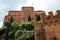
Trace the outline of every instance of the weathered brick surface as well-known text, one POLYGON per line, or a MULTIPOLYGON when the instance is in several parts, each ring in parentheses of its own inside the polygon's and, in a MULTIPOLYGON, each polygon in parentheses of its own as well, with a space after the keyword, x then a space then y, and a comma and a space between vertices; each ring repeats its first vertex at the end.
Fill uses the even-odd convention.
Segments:
POLYGON ((19 16, 20 18, 20 22, 22 23, 23 22, 27 22, 28 20, 27 15, 30 15, 31 19, 31 20, 35 21, 36 20, 36 16, 39 15, 40 17, 40 14, 44 11, 41 11, 37 10, 39 11, 34 11, 34 8, 32 7, 22 7, 22 10, 20 11, 9 11, 8 15, 6 17, 5 15, 4 22, 11 18, 12 16, 14 20, 14 21, 19 22, 19 16))
MULTIPOLYGON (((37 29, 40 30, 42 29, 40 28, 43 27, 43 30, 45 30, 45 37, 44 35, 45 39, 46 40, 60 40, 60 10, 57 10, 56 14, 57 12, 57 15, 53 16, 53 12, 48 12, 49 14, 49 16, 45 16, 45 14, 41 15, 42 17, 42 24, 41 23, 39 24, 37 23, 35 24, 35 32, 38 32, 36 29, 39 28, 41 29, 37 29), (42 25, 43 25, 44 26, 39 26, 42 25)), ((39 35, 41 35, 41 37, 36 36, 39 38, 41 38, 43 33, 39 35)), ((38 39, 36 38, 36 40, 45 40, 43 39, 38 39)))
POLYGON ((52 11, 47 13, 49 14, 47 17, 45 11, 37 10, 39 11, 34 11, 34 8, 32 7, 22 7, 22 10, 20 11, 9 11, 9 12, 7 16, 5 16, 4 21, 5 22, 10 20, 11 18, 12 17, 15 22, 20 22, 21 23, 29 21, 28 20, 27 15, 30 15, 31 19, 31 20, 36 21, 36 16, 40 16, 40 17, 42 21, 43 22, 36 22, 34 26, 34 31, 39 34, 38 35, 38 37, 35 33, 35 40, 60 40, 60 10, 58 10, 56 11, 57 15, 54 16, 52 11), (37 32, 41 32, 39 33, 37 32))

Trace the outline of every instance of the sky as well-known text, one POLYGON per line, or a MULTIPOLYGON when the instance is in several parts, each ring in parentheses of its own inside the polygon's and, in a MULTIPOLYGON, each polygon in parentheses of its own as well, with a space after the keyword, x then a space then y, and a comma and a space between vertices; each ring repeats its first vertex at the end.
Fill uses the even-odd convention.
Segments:
MULTIPOLYGON (((50 11, 56 12, 55 11, 60 9, 60 0, 0 0, 0 29, 2 27, 4 19, 4 16, 8 15, 8 12, 11 10, 22 10, 20 9, 24 6, 29 6, 34 7, 34 10, 42 10, 46 12, 46 13, 50 11)), ((54 12, 54 14, 55 14, 55 13, 54 12)))

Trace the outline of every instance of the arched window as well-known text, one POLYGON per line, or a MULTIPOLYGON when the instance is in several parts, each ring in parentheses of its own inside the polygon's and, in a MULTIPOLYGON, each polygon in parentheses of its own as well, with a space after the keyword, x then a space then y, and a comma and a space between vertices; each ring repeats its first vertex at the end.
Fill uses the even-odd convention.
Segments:
POLYGON ((30 12, 26 12, 26 16, 28 20, 28 21, 32 21, 31 20, 30 12))
POLYGON ((28 21, 31 21, 31 18, 29 14, 28 21))
POLYGON ((36 21, 40 21, 41 19, 40 20, 40 15, 37 15, 36 17, 36 21))
POLYGON ((12 23, 14 21, 13 18, 13 17, 9 18, 8 21, 12 23))

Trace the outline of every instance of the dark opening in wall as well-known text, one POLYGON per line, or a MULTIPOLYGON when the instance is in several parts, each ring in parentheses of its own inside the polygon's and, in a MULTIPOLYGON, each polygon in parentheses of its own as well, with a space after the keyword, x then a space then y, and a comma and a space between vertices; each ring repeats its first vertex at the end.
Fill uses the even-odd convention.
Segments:
POLYGON ((37 17, 36 15, 36 21, 40 21, 41 19, 39 14, 37 17))
POLYGON ((27 16, 28 21, 31 21, 31 14, 28 10, 26 13, 26 18, 27 16))
POLYGON ((13 18, 12 16, 10 22, 12 23, 14 21, 13 18))
POLYGON ((31 21, 31 18, 29 14, 28 19, 28 21, 31 21))
POLYGON ((56 37, 53 37, 52 40, 57 40, 56 37))
POLYGON ((12 23, 14 21, 13 18, 13 17, 9 18, 8 21, 12 23))

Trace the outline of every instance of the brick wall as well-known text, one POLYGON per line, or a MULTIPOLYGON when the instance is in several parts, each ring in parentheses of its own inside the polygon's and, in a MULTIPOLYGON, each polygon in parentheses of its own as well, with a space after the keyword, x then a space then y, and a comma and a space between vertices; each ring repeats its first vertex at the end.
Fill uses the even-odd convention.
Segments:
POLYGON ((10 20, 12 16, 13 20, 13 21, 21 23, 26 22, 28 22, 28 17, 26 16, 30 15, 31 20, 36 21, 36 17, 39 16, 41 17, 39 18, 43 21, 41 22, 36 22, 34 26, 34 30, 36 33, 40 32, 38 35, 40 36, 36 36, 35 34, 35 40, 60 40, 60 10, 57 10, 56 13, 58 13, 54 16, 52 11, 47 13, 50 15, 47 16, 45 12, 46 11, 37 10, 39 11, 34 11, 34 8, 32 7, 22 7, 22 10, 20 11, 9 11, 8 15, 5 16, 4 21, 5 22, 10 20), (28 14, 27 15, 27 13, 28 13, 28 14))

